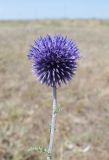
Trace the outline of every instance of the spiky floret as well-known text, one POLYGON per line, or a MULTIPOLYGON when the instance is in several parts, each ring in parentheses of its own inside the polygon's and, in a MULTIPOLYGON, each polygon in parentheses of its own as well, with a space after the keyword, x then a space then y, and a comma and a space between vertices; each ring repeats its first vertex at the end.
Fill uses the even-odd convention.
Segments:
POLYGON ((75 73, 77 66, 77 61, 79 57, 80 54, 78 49, 74 41, 71 40, 66 37, 64 37, 60 35, 52 36, 48 35, 45 37, 41 37, 35 41, 29 52, 28 56, 29 58, 32 62, 32 71, 33 71, 35 76, 43 83, 48 84, 46 85, 51 86, 55 85, 55 86, 59 85, 60 87, 61 83, 65 83, 71 80, 75 73))

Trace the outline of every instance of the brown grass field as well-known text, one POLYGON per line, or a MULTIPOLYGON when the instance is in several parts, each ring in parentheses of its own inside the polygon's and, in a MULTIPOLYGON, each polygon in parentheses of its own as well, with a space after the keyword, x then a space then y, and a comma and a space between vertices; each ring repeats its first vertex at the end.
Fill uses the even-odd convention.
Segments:
POLYGON ((66 35, 76 41, 81 51, 81 59, 78 64, 78 69, 75 77, 68 85, 64 85, 60 88, 58 88, 58 101, 62 111, 58 113, 56 136, 55 136, 54 159, 59 160, 109 160, 109 21, 97 20, 63 20, 59 21, 48 20, 42 21, 39 20, 35 21, 0 21, 0 160, 42 160, 46 159, 46 154, 35 152, 28 152, 28 148, 35 146, 48 146, 49 136, 49 127, 52 102, 52 89, 37 82, 31 72, 31 65, 26 56, 31 45, 36 38, 48 34, 61 34, 66 35))

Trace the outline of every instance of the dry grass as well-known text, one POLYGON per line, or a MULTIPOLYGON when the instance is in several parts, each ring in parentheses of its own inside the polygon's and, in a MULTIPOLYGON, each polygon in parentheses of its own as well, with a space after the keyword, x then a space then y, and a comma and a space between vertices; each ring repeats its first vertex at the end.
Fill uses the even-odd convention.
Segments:
POLYGON ((60 160, 109 160, 109 21, 105 21, 89 20, 85 21, 81 20, 70 21, 66 20, 58 21, 49 21, 32 21, 22 22, 18 21, 14 22, 0 22, 0 160, 41 160, 46 158, 46 155, 38 153, 28 153, 28 148, 32 146, 36 146, 40 145, 47 146, 49 137, 49 124, 52 100, 51 102, 51 89, 37 82, 31 73, 31 65, 28 61, 26 55, 34 39, 41 35, 52 34, 56 34, 60 33, 68 36, 76 40, 81 52, 81 58, 76 76, 73 81, 66 86, 64 86, 58 89, 58 97, 59 104, 62 108, 62 110, 59 114, 56 134, 55 153, 54 152, 55 159, 60 160))

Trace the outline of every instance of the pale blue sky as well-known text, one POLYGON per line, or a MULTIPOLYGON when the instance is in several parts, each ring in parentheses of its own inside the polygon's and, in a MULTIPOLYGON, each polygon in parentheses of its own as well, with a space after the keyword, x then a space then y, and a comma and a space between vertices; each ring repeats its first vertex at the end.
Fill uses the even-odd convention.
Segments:
POLYGON ((51 18, 49 19, 56 18, 90 18, 109 19, 109 0, 0 0, 0 19, 38 19, 51 18))

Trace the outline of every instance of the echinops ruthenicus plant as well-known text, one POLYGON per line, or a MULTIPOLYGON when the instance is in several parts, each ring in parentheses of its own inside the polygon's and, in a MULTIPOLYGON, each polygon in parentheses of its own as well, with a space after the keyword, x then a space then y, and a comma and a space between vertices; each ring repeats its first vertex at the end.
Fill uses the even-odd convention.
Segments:
POLYGON ((80 57, 80 53, 78 48, 74 41, 73 41, 70 39, 61 35, 57 35, 53 36, 47 35, 48 36, 38 38, 34 43, 31 48, 28 54, 29 61, 30 59, 32 63, 32 71, 33 73, 40 82, 47 85, 51 87, 53 91, 53 104, 52 115, 50 131, 50 138, 49 145, 47 151, 47 160, 52 160, 53 149, 54 139, 54 135, 56 127, 56 117, 58 108, 57 101, 57 95, 56 90, 57 92, 57 86, 61 86, 62 83, 66 83, 72 79, 74 75, 77 68, 77 61, 80 57))

